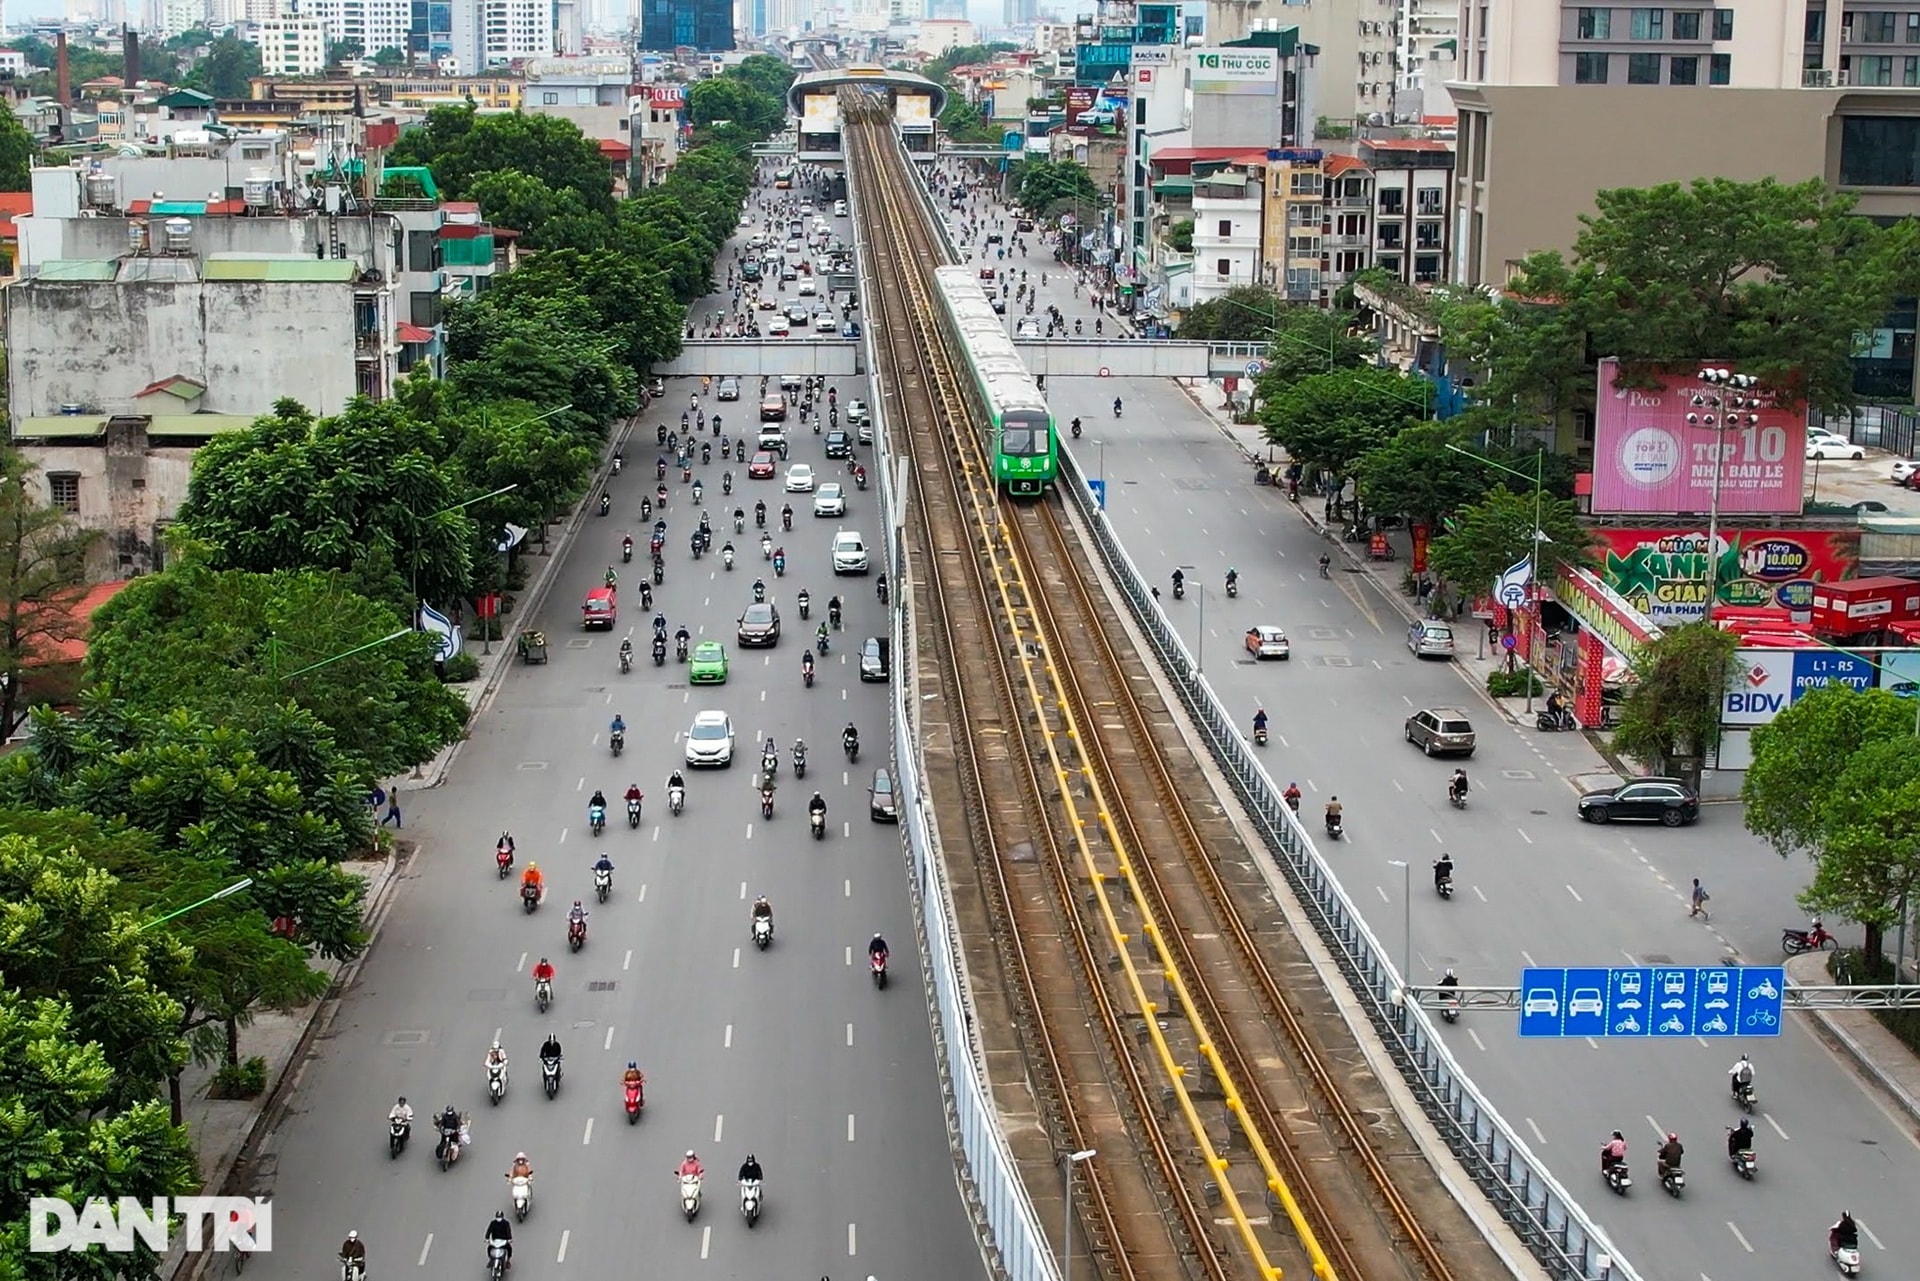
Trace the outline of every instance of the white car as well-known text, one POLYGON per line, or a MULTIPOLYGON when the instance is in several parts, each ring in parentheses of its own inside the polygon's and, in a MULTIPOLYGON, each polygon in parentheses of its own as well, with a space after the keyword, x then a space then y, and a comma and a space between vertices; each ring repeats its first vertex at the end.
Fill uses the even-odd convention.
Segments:
POLYGON ((783 337, 791 335, 789 323, 784 316, 776 315, 767 322, 766 331, 769 336, 778 336, 783 337))
POLYGON ((847 217, 848 207, 846 200, 837 200, 834 205, 834 214, 838 217, 847 217))
POLYGON ((1920 462, 1906 459, 1897 459, 1892 463, 1890 479, 1893 483, 1903 485, 1907 483, 1910 477, 1920 472, 1920 462))
POLYGON ((789 467, 784 484, 787 493, 810 493, 815 490, 816 482, 811 466, 805 463, 796 463, 789 467))
POLYGON ((1280 627, 1272 625, 1257 625, 1248 629, 1244 642, 1246 650, 1256 661, 1271 658, 1285 660, 1290 658, 1290 646, 1287 636, 1280 627))
POLYGON ((863 575, 869 572, 870 566, 869 557, 861 535, 851 531, 843 531, 835 535, 831 548, 832 569, 835 576, 855 574, 863 575))
POLYGON ((810 203, 804 203, 799 206, 799 214, 803 217, 811 216, 815 213, 814 206, 810 203))
POLYGON ((1017 323, 1015 336, 1019 339, 1037 340, 1041 338, 1041 330, 1037 321, 1031 318, 1023 318, 1017 323))
POLYGON ((804 297, 817 295, 817 283, 814 278, 808 277, 800 281, 797 287, 797 295, 804 297))
POLYGON ((1865 451, 1863 447, 1836 437, 1818 437, 1809 434, 1806 446, 1805 457, 1810 460, 1816 459, 1827 460, 1841 459, 1858 460, 1864 459, 1865 451))
POLYGON ((850 425, 856 427, 870 419, 870 412, 866 402, 856 399, 848 402, 846 410, 847 418, 850 425))
POLYGON ((788 239, 785 243, 784 248, 784 252, 789 255, 796 255, 800 253, 802 248, 800 240, 797 237, 788 239))
POLYGON ((832 335, 838 333, 838 324, 829 312, 821 311, 814 315, 813 322, 816 333, 827 335, 832 335))
POLYGON ((818 486, 813 501, 813 513, 815 517, 831 517, 844 516, 846 512, 846 501, 842 485, 836 482, 831 482, 818 486))
POLYGON ((711 766, 724 767, 731 764, 734 750, 734 732, 727 714, 719 711, 702 711, 697 714, 688 732, 684 759, 688 766, 711 766))

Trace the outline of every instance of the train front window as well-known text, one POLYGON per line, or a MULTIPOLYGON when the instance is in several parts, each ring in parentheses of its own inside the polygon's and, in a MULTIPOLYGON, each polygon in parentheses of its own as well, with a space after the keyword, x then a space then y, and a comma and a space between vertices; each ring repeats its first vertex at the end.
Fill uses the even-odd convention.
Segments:
POLYGON ((1033 432, 1028 428, 1008 426, 1002 433, 1001 453, 1010 456, 1025 456, 1033 452, 1033 432))

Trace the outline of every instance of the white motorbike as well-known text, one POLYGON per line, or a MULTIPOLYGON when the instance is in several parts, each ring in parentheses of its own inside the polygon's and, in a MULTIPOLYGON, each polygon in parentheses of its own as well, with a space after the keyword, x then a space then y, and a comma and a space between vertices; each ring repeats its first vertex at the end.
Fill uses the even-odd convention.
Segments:
POLYGON ((699 1212, 701 1201, 702 1179, 697 1175, 684 1174, 679 1176, 680 1198, 683 1214, 690 1223, 699 1212))
POLYGON ((502 1240, 489 1239, 488 1244, 488 1274, 492 1281, 502 1281, 508 1268, 508 1243, 502 1240))
POLYGON ((671 787, 668 793, 669 810, 672 815, 677 816, 683 811, 685 795, 684 788, 678 787, 671 787))
POLYGON ((491 1105, 497 1105, 503 1100, 507 1087, 507 1068, 503 1065, 488 1064, 487 1069, 487 1089, 491 1105))
POLYGON ((1844 1276, 1858 1276, 1861 1270, 1860 1253, 1857 1246, 1842 1246, 1830 1242, 1830 1257, 1834 1262, 1840 1274, 1844 1276))
POLYGON ((538 1011, 544 1013, 549 1008, 552 998, 552 986, 550 980, 541 979, 536 982, 535 991, 536 1003, 538 1011))
POLYGON ((594 875, 594 887, 597 898, 600 903, 607 902, 612 887, 612 871, 607 869, 596 869, 594 875))
POLYGON ((557 1058, 549 1058, 541 1060, 544 1094, 549 1099, 554 1098, 557 1094, 561 1079, 561 1060, 557 1058))
POLYGON ((752 924, 752 939, 757 948, 764 951, 770 944, 773 933, 772 921, 770 917, 754 917, 752 924))
POLYGON ((365 1281, 365 1262, 359 1258, 342 1256, 340 1260, 341 1267, 340 1271, 341 1281, 365 1281))
POLYGON ((762 1189, 760 1180, 742 1180, 740 1186, 740 1210, 750 1229, 754 1226, 760 1213, 762 1198, 762 1189))
POLYGON ((524 1221, 530 1211, 531 1205, 531 1183, 529 1175, 510 1176, 513 1210, 516 1221, 524 1221))

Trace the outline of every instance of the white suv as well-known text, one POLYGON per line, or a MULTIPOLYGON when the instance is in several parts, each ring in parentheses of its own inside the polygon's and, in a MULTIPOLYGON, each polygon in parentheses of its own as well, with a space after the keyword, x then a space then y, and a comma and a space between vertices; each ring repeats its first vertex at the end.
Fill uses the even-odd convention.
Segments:
POLYGON ((687 766, 713 766, 724 767, 731 764, 734 746, 734 734, 728 715, 719 711, 703 711, 697 714, 687 734, 685 758, 687 766))
POLYGON ((831 548, 832 568, 835 575, 863 575, 869 572, 870 564, 867 550, 860 534, 850 531, 843 531, 835 534, 831 548))

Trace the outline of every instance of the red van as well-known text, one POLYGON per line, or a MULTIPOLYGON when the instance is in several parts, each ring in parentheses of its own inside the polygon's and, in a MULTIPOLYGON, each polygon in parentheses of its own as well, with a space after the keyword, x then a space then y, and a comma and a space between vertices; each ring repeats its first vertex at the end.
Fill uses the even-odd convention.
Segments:
POLYGON ((617 609, 615 589, 603 586, 592 589, 588 592, 582 607, 583 627, 589 629, 597 627, 612 630, 617 624, 617 609))

